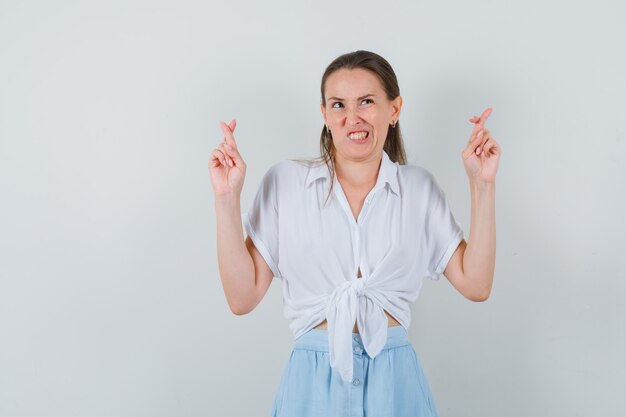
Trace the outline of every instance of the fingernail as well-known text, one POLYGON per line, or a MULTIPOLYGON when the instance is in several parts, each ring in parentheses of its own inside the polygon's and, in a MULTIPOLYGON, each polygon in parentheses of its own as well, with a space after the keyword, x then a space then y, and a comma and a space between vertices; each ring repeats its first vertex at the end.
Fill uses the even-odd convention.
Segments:
POLYGON ((230 166, 233 167, 233 162, 234 161, 230 160, 228 161, 230 166))
POLYGON ((483 131, 482 129, 478 132, 477 137, 479 139, 481 139, 483 135, 483 131))
POLYGON ((478 156, 481 152, 481 148, 479 146, 476 151, 476 153, 478 156))

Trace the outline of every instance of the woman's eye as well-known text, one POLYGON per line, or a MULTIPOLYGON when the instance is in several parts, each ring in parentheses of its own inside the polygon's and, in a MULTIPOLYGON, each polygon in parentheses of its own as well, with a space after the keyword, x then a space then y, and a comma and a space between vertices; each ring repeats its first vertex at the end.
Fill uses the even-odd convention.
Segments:
POLYGON ((343 105, 341 104, 343 103, 338 102, 336 102, 332 104, 332 107, 334 108, 338 108, 343 105))
POLYGON ((367 99, 363 99, 362 102, 363 103, 370 104, 368 103, 373 103, 373 100, 368 98, 367 99))

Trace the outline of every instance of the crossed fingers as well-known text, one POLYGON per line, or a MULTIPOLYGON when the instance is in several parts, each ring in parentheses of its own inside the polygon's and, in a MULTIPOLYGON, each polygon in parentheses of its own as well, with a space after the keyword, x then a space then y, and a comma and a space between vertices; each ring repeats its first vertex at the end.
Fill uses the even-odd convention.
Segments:
POLYGON ((488 151, 494 146, 493 140, 489 130, 484 127, 485 124, 492 111, 492 108, 488 108, 479 116, 474 116, 468 120, 475 124, 473 131, 468 141, 468 145, 462 154, 465 160, 473 153, 480 155, 483 151, 487 157, 489 155, 488 151), (492 139, 490 142, 489 139, 492 139))
POLYGON ((217 166, 221 163, 223 165, 232 167, 237 164, 237 160, 241 160, 237 148, 233 133, 236 126, 236 121, 234 119, 228 124, 222 121, 220 122, 220 126, 224 134, 224 140, 217 145, 212 154, 213 160, 213 166, 217 166))

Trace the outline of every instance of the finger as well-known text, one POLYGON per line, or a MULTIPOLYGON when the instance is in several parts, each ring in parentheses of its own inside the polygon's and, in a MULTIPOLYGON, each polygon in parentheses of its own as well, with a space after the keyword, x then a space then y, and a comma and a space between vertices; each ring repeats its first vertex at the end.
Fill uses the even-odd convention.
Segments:
POLYGON ((226 125, 230 130, 233 141, 227 140, 227 136, 226 133, 224 139, 223 143, 227 143, 232 148, 237 149, 237 145, 234 139, 233 131, 236 126, 236 122, 234 119, 227 125, 226 125))
POLYGON ((235 165, 240 166, 241 166, 245 165, 242 158, 237 149, 231 146, 227 143, 223 143, 223 146, 226 152, 230 158, 234 161, 235 165))
MULTIPOLYGON (((484 144, 489 138, 491 138, 491 133, 489 129, 484 128, 482 129, 481 130, 482 133, 481 144, 485 145, 484 144)), ((480 132, 479 133, 480 135, 480 132)))
POLYGON ((470 144, 468 144, 468 146, 462 150, 462 156, 463 160, 466 160, 474 155, 475 156, 480 156, 476 154, 477 146, 470 144))
POLYGON ((212 157, 213 166, 217 166, 221 165, 226 166, 225 156, 224 155, 222 151, 218 149, 214 149, 211 155, 212 157), (216 164, 216 161, 220 161, 218 162, 216 164))
POLYGON ((491 150, 493 149, 494 145, 492 138, 483 145, 483 150, 485 158, 486 157, 490 157, 491 155, 491 150))
POLYGON ((489 141, 486 141, 482 143, 473 151, 479 156, 488 156, 486 151, 488 150, 486 148, 489 141))
POLYGON ((212 155, 209 162, 209 167, 213 168, 217 167, 221 165, 221 161, 216 157, 212 155))
POLYGON ((222 121, 221 120, 220 125, 221 127, 225 137, 225 142, 230 144, 232 147, 235 143, 235 140, 232 131, 228 125, 222 121))
MULTIPOLYGON (((475 125, 472 134, 476 134, 481 131, 480 130, 484 128, 485 123, 492 111, 492 108, 487 108, 482 114, 480 117, 475 116, 471 119, 474 124, 475 122, 475 125)), ((471 138, 470 141, 472 140, 471 138)))
POLYGON ((229 156, 229 153, 225 146, 228 145, 224 142, 222 142, 218 145, 218 149, 224 154, 226 163, 228 166, 233 167, 234 165, 234 161, 233 163, 232 157, 229 156))
POLYGON ((472 156, 473 154, 478 155, 477 151, 480 146, 480 142, 479 140, 475 140, 471 142, 463 149, 462 154, 462 156, 464 160, 472 156))
POLYGON ((477 134, 473 134, 468 144, 462 153, 464 159, 466 159, 474 153, 479 156, 481 152, 482 154, 484 144, 490 136, 489 129, 481 129, 477 134))
POLYGON ((480 125, 481 129, 485 124, 492 111, 492 108, 488 108, 481 114, 480 119, 481 120, 477 123, 480 125))
POLYGON ((479 142, 479 147, 480 149, 484 149, 484 147, 487 142, 487 141, 491 139, 491 134, 489 130, 487 129, 482 129, 482 132, 484 132, 481 139, 476 141, 479 142))
POLYGON ((479 142, 480 143, 484 142, 486 138, 484 137, 489 133, 489 129, 474 129, 474 130, 468 141, 468 144, 474 144, 474 146, 477 146, 479 142))
POLYGON ((491 135, 490 133, 487 133, 483 139, 484 139, 479 147, 478 147, 484 155, 484 156, 489 157, 490 155, 489 150, 493 148, 495 145, 495 141, 491 135))
POLYGON ((488 142, 484 145, 485 152, 487 157, 491 156, 500 154, 500 149, 498 145, 493 138, 490 138, 488 142))

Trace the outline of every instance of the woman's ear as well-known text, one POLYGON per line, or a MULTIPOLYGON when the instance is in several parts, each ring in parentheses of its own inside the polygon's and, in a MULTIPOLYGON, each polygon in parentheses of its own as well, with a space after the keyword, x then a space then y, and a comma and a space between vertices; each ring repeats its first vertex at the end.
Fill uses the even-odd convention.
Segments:
POLYGON ((322 104, 320 104, 321 113, 322 113, 324 121, 324 124, 326 124, 326 109, 324 105, 322 104))
POLYGON ((402 98, 403 97, 399 96, 392 100, 392 118, 397 121, 399 118, 401 110, 402 104, 402 98))

